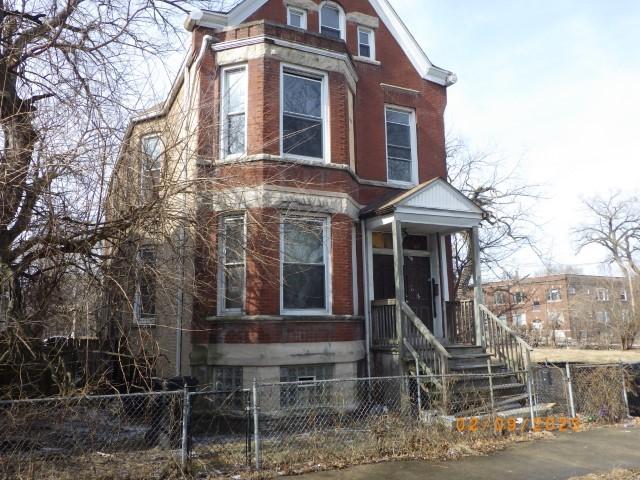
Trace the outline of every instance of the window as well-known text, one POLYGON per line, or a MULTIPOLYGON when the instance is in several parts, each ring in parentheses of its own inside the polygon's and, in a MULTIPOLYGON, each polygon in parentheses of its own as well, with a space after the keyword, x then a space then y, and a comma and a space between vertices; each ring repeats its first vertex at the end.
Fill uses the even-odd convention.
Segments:
POLYGON ((222 297, 220 300, 222 313, 236 313, 241 312, 244 306, 245 280, 245 226, 244 217, 239 217, 225 217, 222 222, 221 241, 221 250, 222 254, 221 263, 222 271, 220 277, 222 280, 222 297))
POLYGON ((160 136, 156 135, 149 135, 142 138, 141 143, 142 154, 141 177, 141 191, 146 195, 150 194, 159 183, 161 170, 162 156, 164 152, 164 147, 160 136))
POLYGON ((282 309, 289 314, 299 312, 305 314, 312 312, 324 313, 328 311, 327 261, 328 227, 326 218, 304 218, 291 217, 284 219, 281 232, 282 293, 282 309))
POLYGON ((287 22, 289 26, 291 26, 303 29, 307 29, 307 15, 306 10, 289 7, 287 9, 287 22))
POLYGON ((537 297, 533 299, 533 305, 532 310, 535 311, 539 311, 541 310, 541 306, 539 298, 538 299, 537 297))
POLYGON ((547 300, 550 302, 557 302, 561 301, 562 298, 560 289, 556 288, 553 288, 548 291, 547 296, 547 300))
POLYGON ((324 406, 328 405, 330 400, 331 384, 321 381, 332 379, 334 375, 334 365, 302 365, 300 366, 289 366, 281 367, 280 372, 280 379, 282 383, 291 382, 297 382, 282 386, 280 400, 281 407, 295 407, 324 406))
POLYGON ((215 366, 211 368, 211 372, 210 376, 213 388, 216 391, 220 391, 229 392, 243 389, 243 367, 215 366))
POLYGON ((524 292, 518 291, 520 292, 515 292, 513 295, 513 303, 516 304, 524 304, 526 300, 526 296, 524 292))
POLYGON ((496 292, 494 295, 494 301, 495 305, 504 305, 508 302, 506 300, 506 296, 505 292, 496 292))
POLYGON ((513 317, 513 322, 515 326, 519 327, 523 327, 527 325, 526 314, 524 313, 515 313, 513 317))
POLYGON ((344 24, 345 20, 344 15, 340 7, 332 3, 326 3, 321 7, 320 16, 320 34, 336 39, 344 39, 344 24))
POLYGON ((609 312, 607 311, 597 311, 596 314, 596 320, 600 323, 608 324, 609 322, 609 312))
POLYGON ((371 59, 375 59, 375 50, 374 33, 372 30, 361 27, 358 27, 358 56, 371 59))
POLYGON ((539 319, 535 319, 532 323, 533 328, 536 330, 542 330, 543 325, 541 320, 539 319))
POLYGON ((385 112, 386 130, 388 180, 403 183, 416 183, 417 177, 415 151, 415 116, 413 112, 386 106, 385 112))
POLYGON ((246 121, 247 99, 247 71, 245 66, 240 67, 235 67, 223 70, 221 112, 222 110, 221 147, 221 157, 224 158, 244 155, 246 148, 246 121))
POLYGON ((324 142, 326 111, 325 81, 324 76, 314 76, 284 70, 282 78, 282 148, 283 154, 315 160, 324 158, 324 142))
POLYGON ((548 314, 549 321, 554 328, 557 326, 563 325, 564 323, 564 316, 561 312, 555 311, 550 311, 548 314))
POLYGON ((572 296, 575 295, 576 295, 576 288, 574 287, 569 287, 568 290, 568 295, 572 296))
POLYGON ((626 290, 622 290, 620 296, 620 300, 624 302, 626 302, 628 301, 628 297, 627 292, 626 290))
POLYGON ((134 319, 138 325, 155 325, 156 321, 156 278, 155 274, 156 262, 156 255, 154 246, 146 246, 140 248, 137 254, 136 263, 136 280, 134 302, 134 319))
POLYGON ((604 288, 597 288, 596 291, 596 300, 602 302, 609 301, 609 293, 608 289, 604 288))

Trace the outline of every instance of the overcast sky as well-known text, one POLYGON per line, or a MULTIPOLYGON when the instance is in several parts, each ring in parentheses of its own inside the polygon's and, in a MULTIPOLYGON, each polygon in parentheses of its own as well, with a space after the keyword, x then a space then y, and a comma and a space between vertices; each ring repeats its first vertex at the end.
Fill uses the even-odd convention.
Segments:
MULTIPOLYGON (((464 137, 476 148, 494 151, 505 160, 505 169, 520 164, 520 174, 528 183, 545 185, 545 200, 536 204, 535 213, 541 225, 540 236, 558 263, 584 266, 587 272, 600 272, 594 263, 604 258, 602 252, 592 249, 577 256, 569 229, 581 221, 580 198, 615 189, 640 191, 639 145, 640 83, 640 0, 390 0, 434 64, 454 71, 459 77, 458 83, 449 89, 449 102, 446 117, 449 130, 464 137)), ((532 255, 524 253, 513 261, 523 273, 538 270, 540 266, 532 255)))

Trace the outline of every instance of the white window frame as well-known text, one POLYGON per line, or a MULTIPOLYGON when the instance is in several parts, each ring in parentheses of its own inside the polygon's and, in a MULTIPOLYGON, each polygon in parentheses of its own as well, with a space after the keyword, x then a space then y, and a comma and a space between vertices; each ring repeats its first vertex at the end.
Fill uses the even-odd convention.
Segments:
POLYGON ((494 292, 493 296, 494 298, 494 304, 498 306, 506 305, 507 304, 506 297, 506 293, 502 291, 497 291, 499 292, 494 292))
POLYGON ((560 288, 552 287, 554 288, 550 288, 547 292, 547 302, 550 303, 554 303, 561 302, 562 300, 562 295, 561 290, 560 288), (558 292, 558 294, 559 298, 555 299, 552 299, 552 295, 550 294, 553 292, 558 292))
POLYGON ((596 300, 599 302, 607 302, 610 300, 610 296, 609 291, 607 288, 599 287, 597 288, 596 289, 596 300))
POLYGON ((528 325, 527 322, 527 317, 526 313, 522 312, 518 312, 520 313, 514 313, 513 316, 513 325, 517 327, 524 327, 528 325))
POLYGON ((155 313, 151 316, 143 316, 142 307, 141 281, 140 274, 140 267, 143 266, 142 257, 142 250, 148 250, 153 252, 154 259, 157 263, 157 248, 153 245, 144 245, 140 247, 136 253, 136 258, 135 287, 133 307, 133 318, 137 327, 153 327, 157 325, 158 312, 157 297, 157 282, 155 283, 154 290, 154 307, 155 313))
MULTIPOLYGON (((325 6, 331 7, 335 9, 339 12, 340 37, 343 41, 346 40, 346 16, 342 7, 338 4, 334 2, 330 1, 325 1, 320 4, 318 14, 319 12, 319 23, 318 27, 319 29, 319 33, 322 34, 322 11, 325 6)), ((332 36, 328 38, 333 38, 332 36)))
POLYGON ((629 301, 628 294, 626 289, 624 289, 621 291, 620 298, 622 302, 627 302, 629 301))
POLYGON ((525 292, 521 291, 517 291, 513 293, 513 303, 517 305, 521 305, 526 303, 527 298, 525 292))
POLYGON ((358 26, 357 31, 357 45, 358 57, 364 59, 375 61, 376 59, 375 36, 375 32, 373 29, 361 26, 358 26), (368 34, 370 52, 370 56, 366 56, 362 55, 360 48, 361 44, 360 39, 360 33, 364 33, 368 34))
POLYGON ((307 11, 304 9, 295 7, 287 6, 287 25, 296 28, 307 29, 307 11), (301 23, 300 27, 297 27, 291 24, 291 15, 293 12, 301 17, 301 23))
POLYGON ((313 163, 316 164, 326 164, 331 163, 330 132, 330 117, 328 79, 328 73, 321 71, 290 64, 281 63, 280 72, 280 145, 281 158, 313 163), (284 74, 298 75, 321 81, 322 86, 321 90, 323 141, 323 157, 319 158, 293 154, 284 152, 284 88, 284 74))
POLYGON ((332 275, 331 236, 331 215, 307 213, 302 212, 294 214, 282 214, 280 221, 280 276, 279 280, 280 300, 280 311, 282 316, 319 316, 330 315, 332 311, 332 275), (297 219, 301 221, 310 220, 322 220, 323 224, 323 242, 325 269, 325 309, 284 309, 284 249, 285 245, 284 230, 285 222, 290 219, 297 219))
POLYGON ((145 188, 145 180, 148 173, 158 172, 159 176, 161 175, 165 149, 164 142, 159 132, 151 132, 140 137, 140 151, 142 155, 140 165, 140 192, 143 193, 145 188), (152 168, 147 172, 145 165, 145 156, 147 155, 144 148, 145 141, 152 138, 156 138, 160 141, 161 151, 157 161, 157 168, 152 168))
POLYGON ((245 312, 246 300, 247 272, 246 255, 247 227, 246 214, 244 213, 223 215, 218 226, 219 237, 218 246, 219 244, 218 275, 218 316, 234 316, 241 315, 245 312), (225 225, 228 220, 242 219, 243 223, 243 262, 244 268, 243 281, 242 308, 226 308, 226 283, 225 279, 226 253, 226 242, 225 225))
POLYGON ((220 106, 220 132, 219 136, 220 154, 220 158, 224 160, 231 160, 241 158, 246 156, 248 145, 247 146, 248 136, 248 113, 249 81, 249 72, 247 64, 236 64, 221 68, 220 106), (226 152, 227 148, 226 139, 227 126, 226 122, 227 112, 226 110, 227 106, 226 96, 227 86, 227 74, 231 72, 240 70, 244 71, 245 81, 245 91, 244 114, 245 119, 244 132, 244 152, 227 155, 226 152))
POLYGON ((388 184, 401 187, 412 187, 418 185, 418 166, 417 143, 417 122, 415 109, 388 104, 384 104, 384 120, 385 144, 386 166, 386 176, 388 184), (411 181, 408 182, 404 181, 389 179, 389 163, 387 125, 387 114, 388 110, 394 110, 410 114, 410 124, 411 146, 412 153, 411 166, 411 181))

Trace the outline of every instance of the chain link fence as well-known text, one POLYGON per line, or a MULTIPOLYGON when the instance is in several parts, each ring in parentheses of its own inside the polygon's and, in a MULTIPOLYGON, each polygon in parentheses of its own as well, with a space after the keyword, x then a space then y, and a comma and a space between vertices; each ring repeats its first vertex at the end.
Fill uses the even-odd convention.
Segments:
POLYGON ((621 366, 573 366, 569 369, 545 364, 526 373, 527 384, 518 383, 516 374, 499 370, 490 374, 349 379, 266 384, 255 384, 250 388, 216 392, 206 387, 190 391, 0 402, 0 478, 69 479, 91 474, 93 478, 183 478, 189 475, 211 476, 237 474, 257 468, 287 472, 313 464, 346 465, 386 458, 440 458, 466 452, 485 442, 499 441, 507 433, 526 433, 534 423, 534 417, 579 415, 584 421, 615 422, 629 415, 625 398, 629 378, 621 366))

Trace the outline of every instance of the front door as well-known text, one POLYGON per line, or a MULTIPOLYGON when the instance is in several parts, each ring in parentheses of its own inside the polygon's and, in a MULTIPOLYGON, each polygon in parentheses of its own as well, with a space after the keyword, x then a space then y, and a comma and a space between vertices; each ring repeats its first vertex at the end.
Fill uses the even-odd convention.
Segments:
MULTIPOLYGON (((433 334, 434 301, 430 257, 422 255, 405 255, 404 270, 405 301, 433 334)), ((393 255, 388 254, 373 254, 374 295, 376 300, 391 299, 395 298, 394 271, 393 255)))
POLYGON ((405 256, 404 269, 405 298, 407 303, 415 313, 429 329, 432 332, 434 332, 434 324, 433 319, 434 315, 433 302, 434 302, 431 272, 430 258, 423 256, 405 256))

